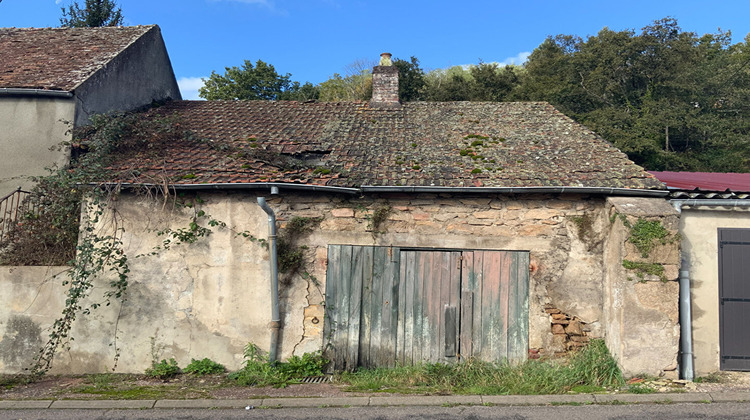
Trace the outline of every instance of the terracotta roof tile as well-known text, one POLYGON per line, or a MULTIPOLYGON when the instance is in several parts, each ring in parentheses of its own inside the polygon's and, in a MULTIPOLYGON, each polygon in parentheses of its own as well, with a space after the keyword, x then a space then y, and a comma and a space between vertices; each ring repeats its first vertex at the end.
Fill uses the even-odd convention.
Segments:
POLYGON ((157 25, 150 26, 83 28, 0 28, 0 88, 26 88, 71 91, 101 68, 137 39, 157 25))
POLYGON ((318 103, 243 101, 180 101, 149 111, 149 118, 174 114, 200 141, 173 145, 165 156, 159 158, 138 156, 119 161, 115 167, 120 170, 135 168, 136 172, 123 172, 120 181, 141 182, 158 176, 175 184, 191 184, 249 182, 288 182, 346 187, 379 186, 507 187, 568 186, 663 189, 662 184, 601 137, 567 117, 547 103, 414 102, 405 104, 398 110, 375 109, 364 103, 318 103))

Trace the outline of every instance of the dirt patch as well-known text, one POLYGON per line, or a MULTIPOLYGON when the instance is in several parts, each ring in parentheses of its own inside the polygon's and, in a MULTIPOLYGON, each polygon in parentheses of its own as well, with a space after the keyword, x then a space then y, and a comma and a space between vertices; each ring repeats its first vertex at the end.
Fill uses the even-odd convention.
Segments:
POLYGON ((28 381, 28 377, 18 376, 0 376, 0 400, 49 399, 211 399, 240 399, 262 397, 332 397, 369 395, 342 391, 345 385, 332 383, 294 384, 282 388, 241 386, 224 375, 209 375, 200 377, 188 375, 181 375, 176 378, 168 380, 153 379, 142 375, 120 374, 102 374, 98 375, 47 376, 35 381, 28 381))
MULTIPOLYGON (((350 392, 345 391, 346 384, 334 383, 294 384, 281 388, 240 386, 228 379, 226 375, 209 375, 201 377, 184 375, 168 380, 153 379, 143 375, 121 374, 99 374, 101 375, 46 376, 36 381, 30 382, 23 376, 0 375, 0 400, 69 399, 241 399, 268 397, 333 397, 377 395, 384 396, 394 394, 350 392)), ((722 372, 698 379, 695 383, 654 379, 637 380, 633 382, 647 386, 657 392, 750 392, 750 372, 722 372)), ((624 388, 621 392, 627 392, 624 388)))

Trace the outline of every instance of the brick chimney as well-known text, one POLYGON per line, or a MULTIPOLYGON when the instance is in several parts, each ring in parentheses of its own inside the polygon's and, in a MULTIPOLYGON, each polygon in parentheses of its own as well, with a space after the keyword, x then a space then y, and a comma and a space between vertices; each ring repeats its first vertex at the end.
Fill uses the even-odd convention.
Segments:
POLYGON ((370 106, 378 108, 397 109, 401 107, 398 96, 398 68, 392 65, 390 53, 382 53, 379 65, 373 68, 373 94, 370 102, 370 106))

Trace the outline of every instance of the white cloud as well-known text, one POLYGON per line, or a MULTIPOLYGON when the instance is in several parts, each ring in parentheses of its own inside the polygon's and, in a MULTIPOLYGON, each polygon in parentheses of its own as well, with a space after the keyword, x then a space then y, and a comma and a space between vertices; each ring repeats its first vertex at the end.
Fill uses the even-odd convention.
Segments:
POLYGON ((200 99, 198 95, 198 89, 204 85, 202 77, 180 77, 177 81, 183 100, 196 100, 200 99))
POLYGON ((521 65, 526 62, 531 53, 532 52, 522 52, 517 55, 518 56, 513 57, 509 57, 507 58, 503 61, 499 63, 501 66, 510 65, 521 65))
POLYGON ((62 3, 63 0, 55 0, 55 4, 56 4, 60 5, 58 4, 62 3))

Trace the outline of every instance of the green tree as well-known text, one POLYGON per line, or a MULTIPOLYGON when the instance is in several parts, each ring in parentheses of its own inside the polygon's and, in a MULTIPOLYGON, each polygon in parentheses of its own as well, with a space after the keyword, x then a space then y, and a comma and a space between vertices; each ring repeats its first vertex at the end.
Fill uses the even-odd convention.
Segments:
POLYGON ((362 70, 359 74, 355 74, 344 77, 336 73, 330 78, 319 85, 320 91, 320 100, 329 102, 338 101, 360 101, 369 100, 372 95, 372 74, 366 70, 362 70))
POLYGON ((467 101, 471 99, 471 88, 473 81, 471 73, 462 66, 456 66, 446 69, 438 69, 428 72, 425 77, 426 84, 423 95, 426 101, 467 101))
POLYGON ((519 83, 519 79, 514 66, 506 66, 502 68, 496 63, 485 63, 480 61, 479 65, 471 66, 469 70, 473 80, 471 96, 470 100, 475 101, 501 101, 505 100, 519 83))
POLYGON ((631 159, 651 170, 677 170, 750 172, 750 106, 750 54, 747 42, 731 46, 729 33, 699 35, 681 30, 675 19, 665 18, 644 27, 640 32, 603 29, 596 35, 585 39, 564 34, 548 38, 528 58, 522 83, 512 94, 515 99, 548 101, 563 112, 597 132, 628 154, 631 159))
POLYGON ((416 57, 411 56, 409 61, 397 58, 393 61, 393 65, 399 69, 399 99, 403 102, 414 101, 421 100, 425 84, 425 73, 419 66, 419 62, 416 57))
POLYGON ((105 27, 122 26, 123 18, 121 8, 112 0, 85 0, 85 6, 81 7, 76 0, 66 8, 62 7, 62 17, 60 21, 62 27, 105 27))
POLYGON ((310 83, 300 86, 299 82, 291 82, 291 74, 279 75, 273 65, 258 60, 254 66, 249 60, 245 60, 243 67, 226 67, 223 76, 213 71, 208 79, 203 79, 205 85, 199 89, 199 97, 209 100, 299 100, 316 99, 319 94, 318 90, 310 83))

